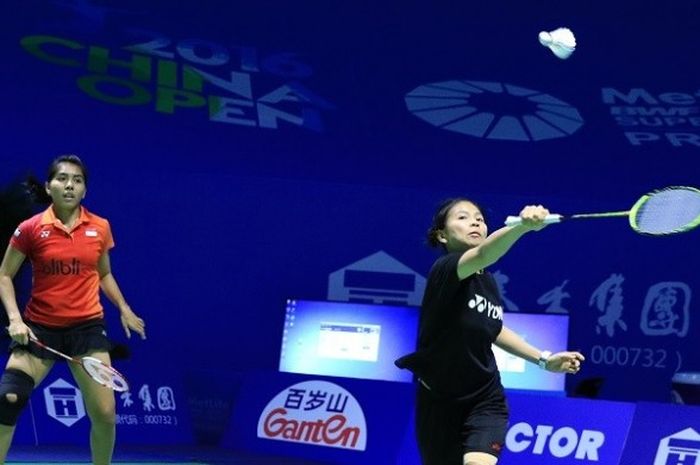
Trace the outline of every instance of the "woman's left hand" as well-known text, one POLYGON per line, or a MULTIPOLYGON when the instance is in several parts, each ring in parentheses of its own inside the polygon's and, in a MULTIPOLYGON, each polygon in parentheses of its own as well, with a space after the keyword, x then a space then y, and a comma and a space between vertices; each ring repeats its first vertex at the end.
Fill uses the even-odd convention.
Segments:
POLYGON ((128 305, 123 305, 125 306, 120 307, 120 317, 122 325, 127 336, 129 339, 131 336, 131 330, 132 330, 141 336, 142 339, 146 339, 145 328, 145 324, 144 320, 136 315, 131 309, 128 305))
POLYGON ((570 374, 574 374, 578 373, 585 358, 580 352, 570 352, 566 351, 564 352, 560 352, 553 354, 547 359, 546 368, 548 371, 565 373, 570 374))

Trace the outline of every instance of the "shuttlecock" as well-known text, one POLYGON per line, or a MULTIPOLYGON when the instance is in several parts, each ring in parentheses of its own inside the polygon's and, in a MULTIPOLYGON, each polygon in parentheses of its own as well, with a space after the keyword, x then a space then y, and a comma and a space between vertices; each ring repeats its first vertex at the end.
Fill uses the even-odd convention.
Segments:
POLYGON ((543 31, 538 34, 539 41, 542 45, 548 47, 559 59, 567 59, 574 52, 576 45, 576 40, 574 35, 570 29, 563 27, 549 32, 543 31))

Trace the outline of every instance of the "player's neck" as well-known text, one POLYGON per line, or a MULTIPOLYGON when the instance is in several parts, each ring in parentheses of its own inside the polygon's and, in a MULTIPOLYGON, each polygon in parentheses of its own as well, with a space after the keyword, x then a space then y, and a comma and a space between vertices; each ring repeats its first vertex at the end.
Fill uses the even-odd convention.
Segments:
POLYGON ((53 210, 56 217, 65 227, 69 229, 73 228, 78 219, 80 215, 80 207, 68 209, 63 209, 57 208, 54 204, 53 210))

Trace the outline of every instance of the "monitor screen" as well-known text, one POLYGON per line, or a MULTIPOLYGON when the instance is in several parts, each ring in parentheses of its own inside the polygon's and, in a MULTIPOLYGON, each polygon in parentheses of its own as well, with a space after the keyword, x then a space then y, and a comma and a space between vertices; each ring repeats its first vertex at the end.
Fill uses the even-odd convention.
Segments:
POLYGON ((322 301, 288 300, 287 305, 280 355, 279 370, 284 372, 403 382, 412 382, 412 373, 395 367, 394 360, 415 350, 419 313, 418 307, 322 301))
MULTIPOLYGON (((568 315, 512 313, 506 312, 504 316, 504 324, 528 342, 541 350, 549 350, 553 352, 567 350, 569 319, 568 315)), ((505 388, 515 389, 549 391, 565 391, 565 375, 549 372, 541 369, 536 365, 514 356, 493 345, 493 349, 501 375, 502 382, 505 388)))

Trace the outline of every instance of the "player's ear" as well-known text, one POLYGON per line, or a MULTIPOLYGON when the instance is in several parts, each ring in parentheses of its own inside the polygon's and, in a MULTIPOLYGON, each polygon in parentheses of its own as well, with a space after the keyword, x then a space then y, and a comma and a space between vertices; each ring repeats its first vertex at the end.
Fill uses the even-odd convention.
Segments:
POLYGON ((436 237, 439 243, 446 244, 447 242, 447 238, 445 232, 442 230, 438 230, 436 233, 436 237))

